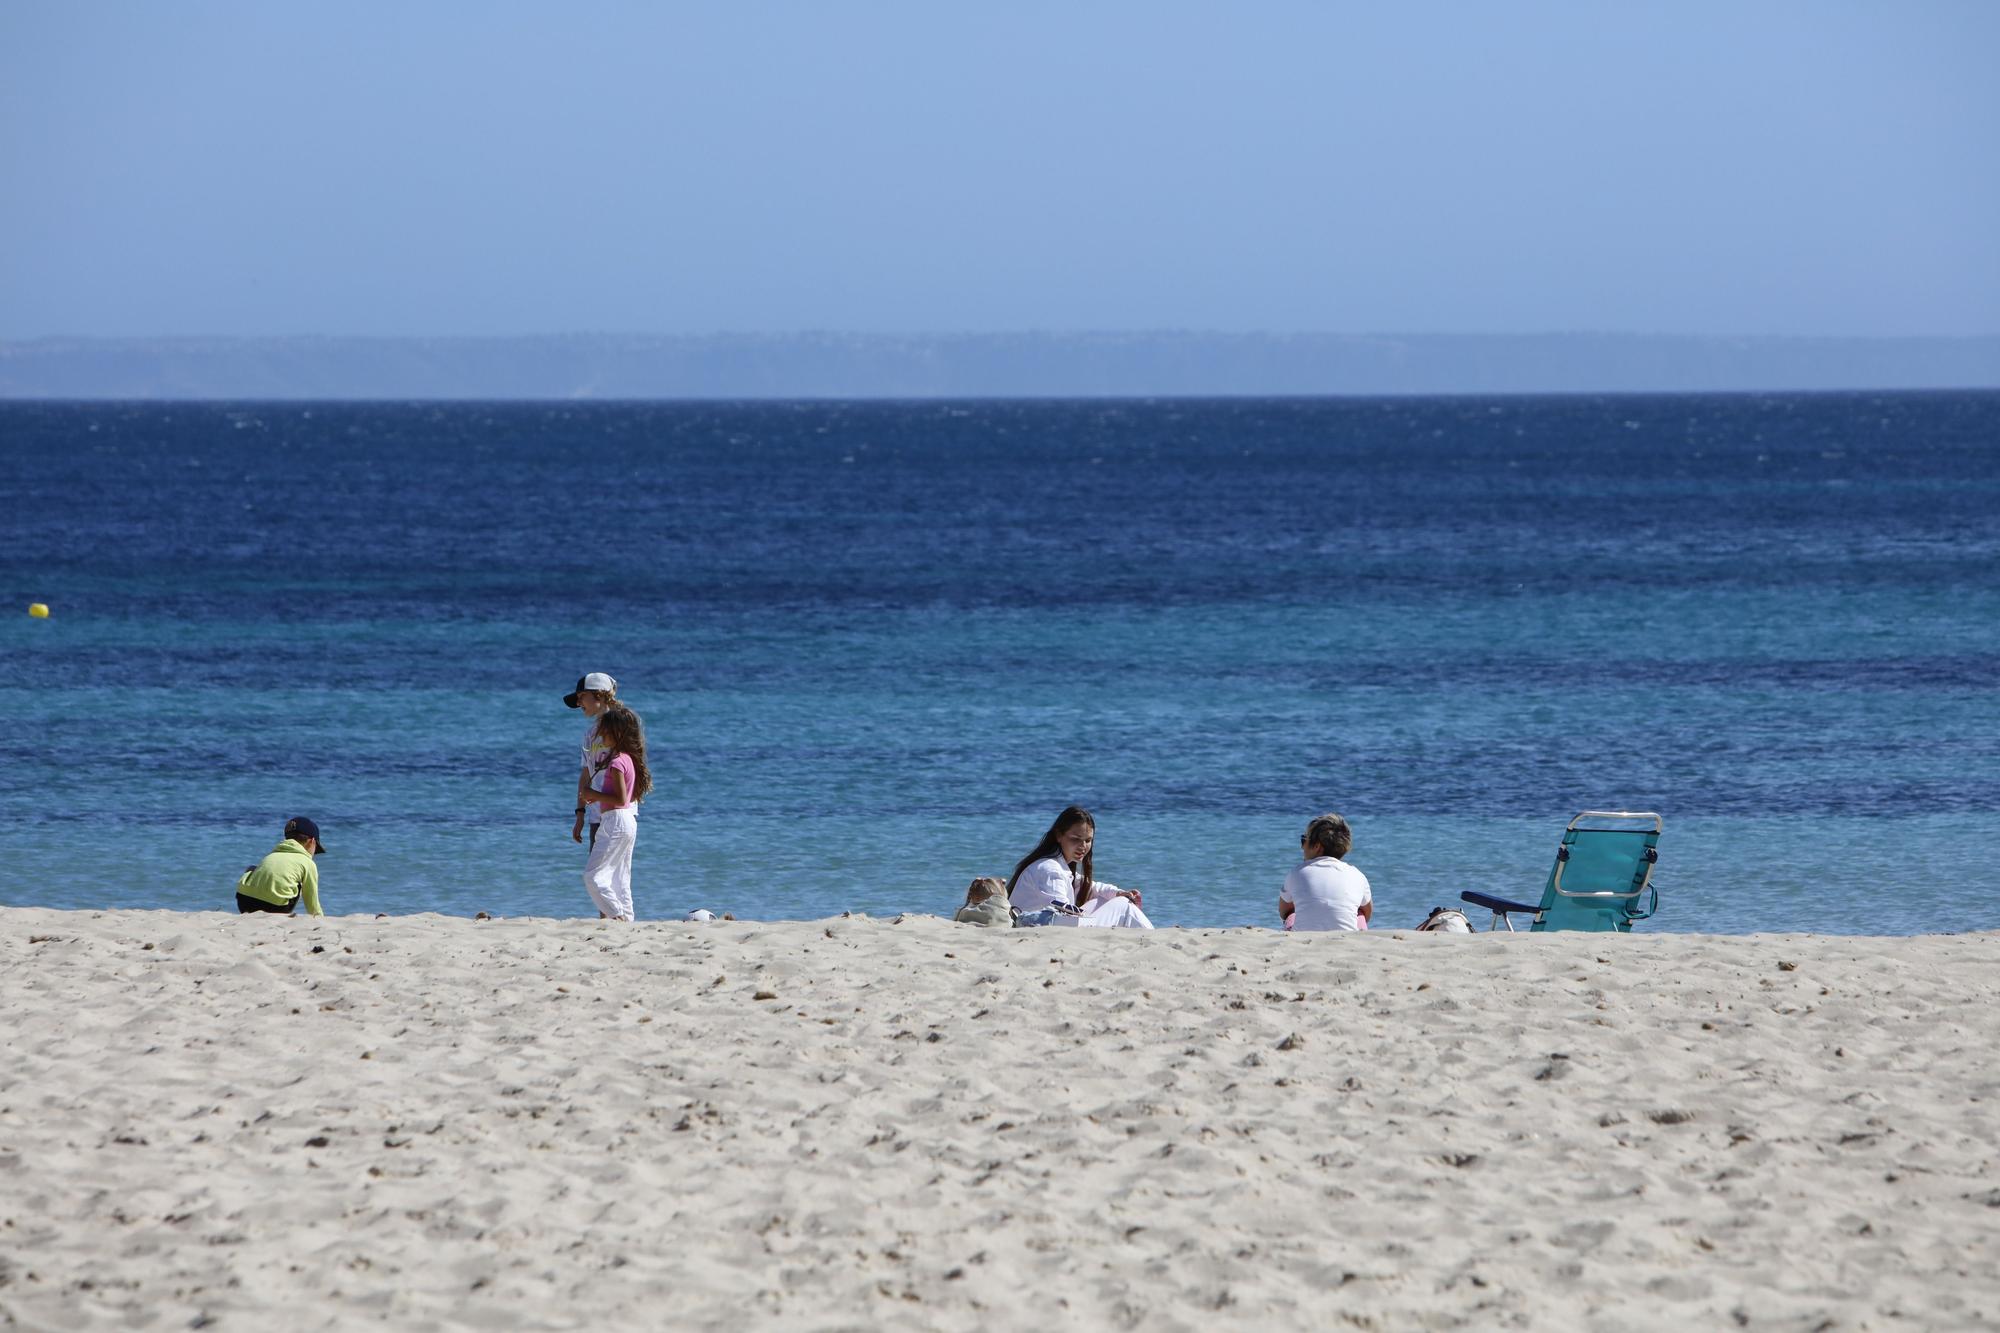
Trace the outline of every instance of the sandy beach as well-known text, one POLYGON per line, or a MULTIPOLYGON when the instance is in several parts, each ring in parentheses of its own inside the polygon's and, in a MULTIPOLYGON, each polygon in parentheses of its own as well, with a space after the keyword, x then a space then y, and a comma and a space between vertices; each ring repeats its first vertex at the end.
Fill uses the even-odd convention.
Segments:
POLYGON ((1968 1328, 2000 1320, 2000 934, 1909 938, 1371 934, 1301 937, 1254 930, 984 930, 930 917, 710 924, 338 918, 0 910, 0 1325, 9 1328, 1214 1328, 1968 1328))

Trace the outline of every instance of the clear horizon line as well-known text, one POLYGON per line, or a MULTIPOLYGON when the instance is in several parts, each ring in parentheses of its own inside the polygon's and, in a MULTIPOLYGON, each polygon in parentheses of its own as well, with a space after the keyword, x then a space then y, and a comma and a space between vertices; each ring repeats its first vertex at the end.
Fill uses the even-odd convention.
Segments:
POLYGON ((536 340, 609 339, 681 340, 838 338, 889 341, 994 339, 1003 338, 1088 339, 1102 338, 1331 339, 1374 341, 1469 339, 1510 340, 1581 338, 1721 342, 1896 342, 1929 341, 1973 342, 2000 338, 2000 329, 1982 333, 1779 333, 1651 332, 1609 329, 1577 329, 1493 332, 1442 331, 1234 330, 1187 327, 1056 329, 1026 327, 991 330, 943 330, 887 331, 827 327, 784 330, 754 329, 716 329, 704 331, 581 330, 493 333, 362 333, 350 332, 272 333, 51 333, 0 336, 0 344, 15 345, 58 342, 265 342, 298 341, 421 342, 434 341, 492 342, 536 340))

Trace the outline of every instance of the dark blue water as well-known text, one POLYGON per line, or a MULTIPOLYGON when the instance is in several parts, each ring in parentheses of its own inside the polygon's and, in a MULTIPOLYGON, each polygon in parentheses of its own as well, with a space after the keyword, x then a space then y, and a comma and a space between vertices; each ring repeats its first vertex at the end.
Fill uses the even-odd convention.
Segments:
POLYGON ((12 609, 0 619, 0 904, 215 907, 294 811, 318 818, 335 850, 322 866, 333 911, 585 912, 569 821, 579 718, 558 700, 584 670, 610 670, 650 724, 658 789, 642 814, 636 890, 642 917, 702 906, 759 917, 948 908, 974 873, 1003 873, 1068 801, 1099 812, 1099 875, 1141 888, 1163 924, 1267 922, 1306 817, 1329 808, 1349 815, 1386 924, 1407 923, 1467 887, 1534 896, 1565 820, 1585 807, 1662 812, 1662 929, 1908 932, 1988 928, 2000 795, 2000 394, 1420 400, 504 405, 0 405, 0 578, 12 609))

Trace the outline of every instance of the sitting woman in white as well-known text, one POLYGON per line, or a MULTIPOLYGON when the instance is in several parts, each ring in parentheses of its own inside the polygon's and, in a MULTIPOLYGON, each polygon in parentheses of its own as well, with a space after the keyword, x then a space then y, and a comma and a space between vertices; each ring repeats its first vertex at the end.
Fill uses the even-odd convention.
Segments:
POLYGON ((1091 873, 1095 820, 1088 811, 1072 806, 1065 808, 1035 848, 1017 864, 1008 882, 1008 901, 1023 913, 1020 924, 1064 924, 1081 926, 1153 928, 1140 906, 1141 894, 1094 880, 1091 873))
POLYGON ((1296 931, 1362 931, 1372 914, 1372 891, 1365 875, 1342 859, 1352 848, 1352 834, 1346 821, 1338 814, 1326 814, 1312 820, 1301 839, 1303 864, 1288 874, 1279 897, 1280 918, 1293 918, 1290 928, 1296 931))

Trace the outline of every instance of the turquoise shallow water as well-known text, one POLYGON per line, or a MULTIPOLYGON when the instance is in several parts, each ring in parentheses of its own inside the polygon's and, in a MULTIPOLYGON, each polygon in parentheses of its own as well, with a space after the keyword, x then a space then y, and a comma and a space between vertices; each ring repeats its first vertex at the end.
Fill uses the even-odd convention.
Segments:
POLYGON ((1163 925, 1268 922, 1303 819, 1324 808, 1349 815, 1386 924, 1410 924, 1464 887, 1533 896, 1567 817, 1583 807, 1661 810, 1663 912, 1647 929, 1909 932, 1991 927, 1988 847, 2000 830, 2000 396, 1911 395, 1350 402, 408 406, 0 406, 9 523, 0 572, 16 603, 49 601, 52 619, 0 618, 0 904, 217 907, 289 813, 312 813, 336 850, 322 865, 332 910, 581 914, 568 788, 581 721, 558 698, 584 669, 611 670, 650 723, 659 788, 642 815, 636 892, 642 917, 699 906, 768 918, 949 908, 972 874, 1003 872, 1069 800, 1099 812, 1099 874, 1140 888, 1163 925))

